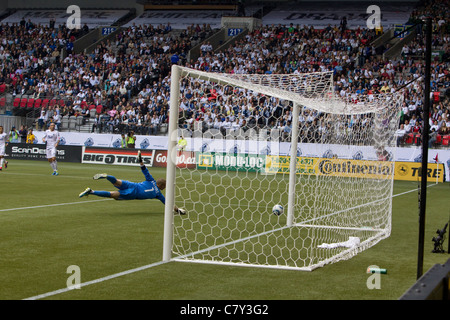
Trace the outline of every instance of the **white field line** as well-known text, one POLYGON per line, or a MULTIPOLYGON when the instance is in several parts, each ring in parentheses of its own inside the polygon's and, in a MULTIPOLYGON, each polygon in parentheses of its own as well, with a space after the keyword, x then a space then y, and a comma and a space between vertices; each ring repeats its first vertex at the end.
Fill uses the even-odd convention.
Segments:
MULTIPOLYGON (((160 261, 140 267, 128 270, 100 278, 82 283, 77 286, 80 288, 90 285, 99 283, 122 276, 145 270, 154 267, 170 262, 171 261, 160 261)), ((34 296, 24 299, 25 300, 36 300, 45 298, 73 290, 76 290, 73 285, 68 287, 53 291, 34 296)), ((416 188, 411 190, 397 194, 393 195, 392 198, 413 192, 418 190, 416 188)), ((88 201, 81 202, 67 203, 66 204, 88 203, 88 201)), ((48 206, 65 205, 64 202, 63 204, 47 205, 48 206)), ((430 187, 434 186, 438 184, 434 184, 427 186, 430 187)), ((16 208, 18 210, 25 208, 16 208)), ((12 209, 5 209, 8 210, 14 210, 12 209)), ((109 198, 104 200, 110 200, 109 198)), ((28 208, 34 208, 33 206, 28 208)), ((101 201, 99 200, 93 200, 96 201, 101 201)), ((45 207, 43 206, 37 206, 40 207, 45 207)), ((182 257, 176 257, 179 258, 184 258, 182 257)))
MULTIPOLYGON (((85 201, 81 201, 64 203, 60 203, 44 205, 35 206, 23 207, 4 209, 0 209, 0 212, 5 212, 23 210, 51 207, 68 205, 72 205, 88 203, 103 201, 112 200, 114 199, 107 199, 89 200, 85 201)), ((392 198, 399 196, 416 191, 417 191, 417 189, 413 189, 408 191, 391 196, 394 197, 392 198)), ((231 206, 236 206, 234 205, 241 206, 238 204, 228 204, 231 206)), ((428 186, 429 187, 435 186, 437 184, 433 184, 428 186)), ((219 205, 219 203, 213 203, 213 205, 219 205)), ((362 204, 364 205, 359 205, 361 206, 368 205, 366 204, 362 204)), ((250 206, 253 207, 261 207, 259 206, 250 206)))
MULTIPOLYGON (((78 287, 79 288, 93 284, 99 283, 105 281, 119 277, 125 275, 140 271, 157 266, 161 265, 168 262, 161 261, 155 263, 140 267, 132 269, 111 275, 100 278, 79 284, 78 287)), ((50 292, 45 293, 24 299, 25 300, 36 300, 59 294, 73 290, 77 290, 75 286, 70 286, 65 288, 64 288, 50 292)))
POLYGON ((90 200, 84 201, 72 202, 64 203, 60 203, 44 205, 34 206, 24 207, 14 208, 4 209, 0 209, 0 212, 7 212, 11 211, 24 210, 42 208, 51 207, 68 205, 72 205, 88 203, 103 201, 112 200, 114 199, 106 199, 90 200))

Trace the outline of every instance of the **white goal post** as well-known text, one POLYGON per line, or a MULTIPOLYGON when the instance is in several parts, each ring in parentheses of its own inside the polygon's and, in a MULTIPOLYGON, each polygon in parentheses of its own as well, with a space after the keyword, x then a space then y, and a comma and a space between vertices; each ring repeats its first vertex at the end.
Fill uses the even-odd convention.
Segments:
POLYGON ((334 92, 333 72, 321 72, 302 74, 269 74, 259 75, 229 74, 206 72, 173 65, 171 72, 171 82, 163 260, 288 269, 311 271, 326 264, 350 258, 390 235, 391 227, 395 138, 403 96, 397 93, 365 94, 350 93, 343 95, 334 92), (272 213, 272 207, 277 204, 284 206, 284 213, 278 216, 272 213), (173 215, 174 206, 186 209, 187 215, 173 215), (196 163, 181 164, 179 159, 190 156, 196 163), (180 149, 177 142, 182 138, 188 142, 180 149))

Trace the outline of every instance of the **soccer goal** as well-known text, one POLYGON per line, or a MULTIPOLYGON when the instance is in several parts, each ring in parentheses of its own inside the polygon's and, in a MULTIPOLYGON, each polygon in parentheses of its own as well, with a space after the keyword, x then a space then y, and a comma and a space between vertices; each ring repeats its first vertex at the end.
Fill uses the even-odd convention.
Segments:
POLYGON ((329 263, 350 258, 390 235, 391 225, 395 140, 394 134, 398 126, 402 95, 393 93, 361 95, 350 93, 344 97, 334 93, 333 73, 241 75, 235 74, 210 73, 177 66, 172 66, 163 260, 302 270, 310 271, 329 263), (173 205, 187 210, 187 215, 173 215, 173 205), (282 205, 285 211, 278 216, 271 211, 275 205, 282 205), (187 142, 181 151, 177 141, 182 137, 187 142), (186 156, 196 160, 187 164, 182 161, 186 156))

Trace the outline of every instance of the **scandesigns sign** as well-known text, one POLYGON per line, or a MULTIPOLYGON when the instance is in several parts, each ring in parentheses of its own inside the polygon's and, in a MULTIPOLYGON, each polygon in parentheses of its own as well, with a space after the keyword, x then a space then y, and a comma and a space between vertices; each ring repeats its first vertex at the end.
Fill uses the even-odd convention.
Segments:
MULTIPOLYGON (((14 159, 35 160, 47 160, 46 151, 46 144, 34 144, 14 143, 10 143, 6 148, 6 153, 8 158, 14 159)), ((81 147, 60 145, 57 147, 56 160, 64 162, 81 162, 81 154, 82 152, 81 147)))

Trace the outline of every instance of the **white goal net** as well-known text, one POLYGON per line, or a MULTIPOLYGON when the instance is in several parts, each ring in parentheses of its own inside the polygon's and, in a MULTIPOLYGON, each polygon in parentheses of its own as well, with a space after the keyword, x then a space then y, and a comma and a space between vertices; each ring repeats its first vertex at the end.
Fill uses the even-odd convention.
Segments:
POLYGON ((312 270, 323 265, 351 257, 390 235, 391 222, 395 142, 394 134, 397 128, 402 94, 363 94, 351 93, 344 96, 333 93, 333 73, 243 75, 211 73, 173 66, 171 84, 169 138, 165 221, 164 260, 169 260, 305 270, 312 270), (173 205, 186 210, 186 215, 172 215, 173 205), (285 208, 281 215, 272 214, 272 207, 278 204, 285 208), (196 159, 186 164, 184 158, 196 159), (185 145, 178 144, 180 139, 185 140, 185 145))

